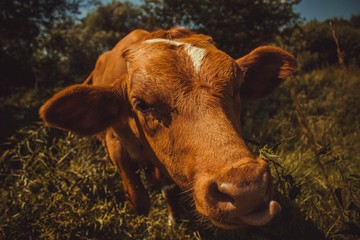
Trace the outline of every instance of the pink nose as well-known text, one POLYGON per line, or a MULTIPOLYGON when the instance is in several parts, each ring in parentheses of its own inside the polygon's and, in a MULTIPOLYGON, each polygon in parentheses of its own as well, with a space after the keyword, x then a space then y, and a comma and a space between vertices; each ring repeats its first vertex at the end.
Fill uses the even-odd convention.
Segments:
POLYGON ((267 165, 260 166, 256 164, 250 164, 238 169, 231 169, 230 172, 223 179, 217 180, 209 184, 208 196, 212 203, 218 207, 223 212, 227 212, 230 216, 243 215, 248 213, 270 201, 271 193, 271 189, 269 185, 271 185, 270 176, 267 165), (228 176, 230 175, 234 176, 231 178, 228 176), (252 173, 252 176, 247 173, 252 173))
POLYGON ((238 163, 224 169, 219 175, 213 176, 208 175, 202 178, 195 187, 195 201, 198 211, 211 219, 215 225, 222 226, 221 224, 238 226, 243 225, 263 225, 270 221, 276 213, 280 211, 281 207, 277 202, 271 201, 272 195, 272 186, 270 172, 267 164, 263 159, 243 159, 238 163))

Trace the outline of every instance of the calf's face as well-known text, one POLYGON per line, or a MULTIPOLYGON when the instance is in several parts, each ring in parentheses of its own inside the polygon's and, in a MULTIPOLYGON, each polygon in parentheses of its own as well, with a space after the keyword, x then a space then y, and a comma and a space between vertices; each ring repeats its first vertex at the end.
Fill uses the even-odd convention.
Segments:
POLYGON ((241 94, 249 98, 257 98, 271 91, 285 78, 291 74, 295 65, 293 57, 285 51, 271 47, 263 47, 236 61, 218 49, 202 34, 179 40, 151 39, 134 45, 122 54, 127 66, 127 75, 112 87, 79 85, 68 88, 57 94, 41 108, 40 113, 43 119, 52 125, 86 135, 93 134, 115 126, 127 124, 131 120, 135 121, 136 131, 143 146, 157 157, 152 160, 162 171, 173 179, 182 189, 191 191, 196 209, 216 225, 223 228, 235 228, 246 225, 263 225, 270 221, 280 209, 279 203, 272 200, 272 185, 268 164, 263 160, 254 156, 248 148, 241 136, 239 114, 241 94))

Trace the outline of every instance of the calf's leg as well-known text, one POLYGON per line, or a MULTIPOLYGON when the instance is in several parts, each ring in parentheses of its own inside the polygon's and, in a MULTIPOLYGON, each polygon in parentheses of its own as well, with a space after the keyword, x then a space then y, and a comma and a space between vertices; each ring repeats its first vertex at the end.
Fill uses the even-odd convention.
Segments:
POLYGON ((116 167, 120 174, 122 181, 124 190, 127 195, 127 199, 129 202, 129 206, 132 211, 138 214, 144 215, 148 215, 150 208, 150 199, 149 195, 142 182, 138 173, 139 171, 138 164, 131 158, 126 150, 122 145, 120 141, 114 133, 110 130, 108 130, 106 136, 106 145, 110 159, 116 167))

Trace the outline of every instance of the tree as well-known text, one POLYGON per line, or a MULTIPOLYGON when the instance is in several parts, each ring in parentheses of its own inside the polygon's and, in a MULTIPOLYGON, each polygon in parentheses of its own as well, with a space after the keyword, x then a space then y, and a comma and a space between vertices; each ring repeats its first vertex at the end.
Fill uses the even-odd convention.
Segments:
POLYGON ((54 71, 42 70, 40 78, 43 85, 50 86, 59 83, 82 82, 92 70, 98 57, 104 52, 110 50, 118 41, 132 30, 136 28, 144 27, 141 21, 141 9, 137 6, 130 3, 113 2, 109 4, 99 6, 95 11, 90 13, 81 22, 67 21, 62 21, 53 26, 41 40, 43 46, 38 51, 37 57, 41 64, 47 66, 54 71))
POLYGON ((160 28, 167 29, 178 25, 212 36, 220 49, 225 51, 234 57, 239 57, 258 45, 271 42, 279 35, 283 34, 286 27, 294 25, 299 17, 293 12, 292 7, 300 0, 230 0, 226 1, 222 0, 146 0, 141 7, 130 3, 115 2, 105 5, 101 5, 93 12, 89 14, 81 21, 75 18, 81 5, 96 2, 96 0, 59 0, 55 1, 39 0, 0 0, 1 13, 0 34, 1 32, 0 68, 2 75, 3 86, 25 85, 30 86, 36 81, 49 86, 57 82, 71 82, 83 80, 93 67, 98 56, 103 52, 113 47, 122 37, 135 28, 143 28, 149 30, 160 28))
POLYGON ((83 0, 71 0, 73 1, 63 0, 52 1, 44 0, 0 0, 0 63, 0 70, 2 74, 2 85, 4 90, 11 86, 18 85, 23 85, 28 86, 33 85, 36 79, 35 73, 33 68, 34 54, 38 47, 38 39, 54 22, 76 15, 83 0))
POLYGON ((329 23, 331 22, 339 43, 339 46, 343 56, 345 64, 351 64, 360 65, 360 34, 359 23, 360 15, 355 15, 349 19, 329 19, 322 22, 314 20, 301 25, 297 28, 293 30, 288 38, 283 38, 278 40, 297 55, 298 61, 301 69, 307 71, 316 68, 338 63, 338 59, 337 46, 332 33, 329 23))
POLYGON ((290 0, 286 1, 278 0, 230 0, 226 1, 222 0, 145 0, 145 4, 144 8, 146 13, 145 20, 149 26, 156 26, 164 28, 169 28, 175 26, 182 26, 190 28, 212 36, 220 49, 222 49, 234 57, 238 57, 249 51, 253 48, 261 44, 272 42, 278 34, 282 34, 284 28, 295 25, 298 21, 299 17, 292 9, 294 5, 300 2, 299 0, 290 0))

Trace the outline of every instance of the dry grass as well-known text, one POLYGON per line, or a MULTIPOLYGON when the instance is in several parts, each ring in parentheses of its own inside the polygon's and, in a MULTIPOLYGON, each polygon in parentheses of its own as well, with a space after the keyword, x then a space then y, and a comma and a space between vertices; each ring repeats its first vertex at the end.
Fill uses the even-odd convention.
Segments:
POLYGON ((0 160, 0 216, 0 239, 255 239, 355 239, 360 237, 360 145, 360 68, 340 69, 333 67, 298 75, 288 81, 272 96, 259 102, 246 104, 243 110, 244 134, 253 150, 270 162, 277 191, 276 198, 282 203, 283 211, 269 226, 236 231, 225 232, 217 229, 208 229, 189 212, 176 227, 168 227, 164 200, 157 189, 147 184, 150 191, 153 207, 149 217, 141 217, 130 214, 123 196, 122 186, 117 172, 110 162, 104 159, 105 154, 100 144, 93 138, 81 138, 36 124, 26 127, 14 134, 3 144, 0 160), (288 89, 293 89, 304 117, 308 131, 313 135, 314 140, 310 141, 300 126, 298 119, 299 112, 295 109, 288 89))

